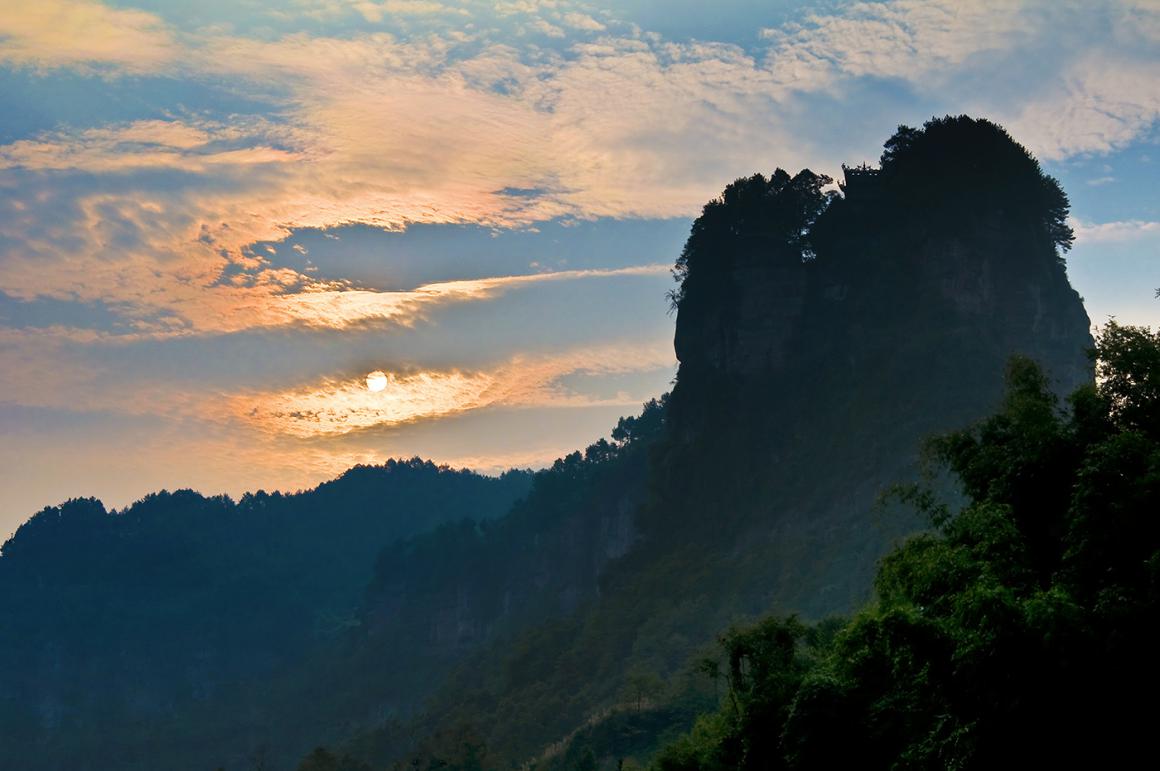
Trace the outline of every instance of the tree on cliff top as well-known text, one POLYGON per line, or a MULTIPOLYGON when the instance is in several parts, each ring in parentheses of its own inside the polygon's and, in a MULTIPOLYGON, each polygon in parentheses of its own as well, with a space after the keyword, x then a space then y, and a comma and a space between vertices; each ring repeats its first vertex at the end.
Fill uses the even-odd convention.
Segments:
POLYGON ((725 188, 721 196, 708 202, 692 227, 690 235, 673 269, 673 274, 680 286, 668 294, 674 311, 691 292, 695 296, 719 298, 718 292, 728 291, 727 277, 739 252, 749 249, 764 249, 775 259, 803 260, 813 256, 809 236, 812 225, 835 194, 823 192, 822 188, 834 180, 805 169, 792 177, 779 167, 769 178, 759 173, 747 178, 740 178, 725 188))
POLYGON ((890 191, 909 205, 925 211, 939 209, 950 212, 963 222, 969 213, 987 211, 1028 217, 1042 225, 1045 235, 1063 252, 1071 248, 1075 235, 1067 223, 1069 200, 1057 181, 1043 172, 1037 160, 1001 127, 987 120, 960 115, 928 120, 920 130, 902 125, 884 145, 880 174, 890 191))

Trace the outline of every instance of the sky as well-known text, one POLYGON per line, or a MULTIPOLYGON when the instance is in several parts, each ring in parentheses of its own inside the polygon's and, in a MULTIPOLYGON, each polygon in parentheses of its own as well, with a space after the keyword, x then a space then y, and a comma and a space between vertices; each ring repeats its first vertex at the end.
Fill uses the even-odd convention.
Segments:
POLYGON ((506 1, 377 0, 4 0, 0 25, 0 538, 42 506, 91 495, 119 508, 153 490, 192 487, 208 494, 309 487, 354 465, 413 455, 493 473, 512 466, 539 467, 608 433, 617 419, 669 388, 675 371, 669 269, 702 205, 736 177, 779 167, 839 174, 841 163, 875 162, 895 127, 959 112, 995 120, 1032 151, 1070 195, 1077 242, 1066 261, 1093 321, 1159 325, 1160 1, 883 0, 878 2, 506 1), (370 372, 383 372, 386 388, 367 390, 370 372))

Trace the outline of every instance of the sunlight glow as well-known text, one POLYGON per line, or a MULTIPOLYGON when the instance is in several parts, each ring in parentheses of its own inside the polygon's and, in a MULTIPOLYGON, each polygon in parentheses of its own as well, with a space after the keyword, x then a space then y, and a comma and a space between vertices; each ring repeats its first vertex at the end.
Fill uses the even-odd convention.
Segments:
POLYGON ((237 394, 229 399, 226 410, 231 417, 274 435, 308 438, 340 436, 355 431, 438 419, 489 407, 588 407, 602 405, 636 406, 644 397, 621 394, 611 398, 594 397, 569 388, 562 379, 571 374, 610 375, 650 371, 674 366, 673 354, 667 340, 619 342, 538 356, 520 355, 486 370, 426 369, 404 372, 374 371, 362 379, 329 378, 278 391, 259 391, 237 394))
POLYGON ((379 369, 370 373, 366 377, 366 386, 369 391, 374 392, 380 392, 385 389, 388 381, 386 374, 379 369))

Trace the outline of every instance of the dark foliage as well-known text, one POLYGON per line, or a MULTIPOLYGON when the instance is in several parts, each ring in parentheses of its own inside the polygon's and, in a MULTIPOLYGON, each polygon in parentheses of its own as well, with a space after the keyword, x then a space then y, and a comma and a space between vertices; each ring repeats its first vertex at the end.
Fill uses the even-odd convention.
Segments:
POLYGON ((812 258, 814 254, 809 231, 834 195, 823 192, 824 187, 833 182, 832 178, 805 170, 792 177, 779 167, 769 178, 759 174, 737 180, 725 188, 721 196, 707 203, 692 227, 689 238, 676 261, 673 274, 680 287, 669 294, 673 311, 687 303, 720 304, 728 298, 730 277, 738 254, 756 248, 769 249, 772 259, 793 262, 812 258))
POLYGON ((808 645, 809 630, 795 621, 772 619, 722 640, 729 671, 729 698, 718 713, 702 718, 696 729, 658 755, 657 769, 888 768, 1113 767, 1151 753, 1151 711, 1144 704, 1160 683, 1153 648, 1160 611, 1160 426, 1153 418, 1160 399, 1154 387, 1160 375, 1160 335, 1112 323, 1101 333, 1096 349, 1101 381, 1076 392, 1063 412, 1034 363, 1016 358, 1009 369, 1007 397, 1000 411, 972 428, 933 441, 930 453, 961 481, 969 502, 955 513, 919 490, 909 496, 924 503, 936 531, 913 538, 882 561, 876 582, 877 602, 857 614, 822 650, 808 645))
POLYGON ((1069 250, 1074 241, 1074 234, 1067 222, 1069 200, 1055 179, 1043 174, 1037 161, 1001 127, 989 121, 961 115, 932 119, 920 129, 903 126, 885 143, 880 172, 884 186, 899 196, 900 201, 924 214, 933 214, 938 218, 930 224, 940 228, 973 225, 980 217, 995 216, 1010 220, 1029 218, 1038 223, 1047 237, 1062 251, 1069 250))

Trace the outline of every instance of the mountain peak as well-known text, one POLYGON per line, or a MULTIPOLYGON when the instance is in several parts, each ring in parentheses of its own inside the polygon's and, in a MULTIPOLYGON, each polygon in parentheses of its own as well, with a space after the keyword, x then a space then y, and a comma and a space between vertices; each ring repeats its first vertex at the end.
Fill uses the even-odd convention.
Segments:
MULTIPOLYGON (((673 401, 679 414, 692 401, 714 400, 741 386, 783 390, 801 382, 816 383, 819 373, 844 373, 836 387, 860 387, 905 370, 941 378, 935 392, 970 384, 980 398, 970 398, 972 415, 999 398, 1005 359, 1018 352, 1040 362, 1061 393, 1091 379, 1089 319, 1076 292, 1069 286, 1061 254, 1072 242, 1066 195, 1021 145, 990 121, 948 116, 915 129, 903 126, 886 142, 880 168, 844 166, 840 192, 828 190, 831 178, 806 169, 793 176, 782 170, 737 180, 706 206, 693 228, 675 270, 681 287, 672 294, 677 311, 675 346, 681 365, 673 401)), ((805 401, 823 406, 822 394, 812 389, 805 401)))

